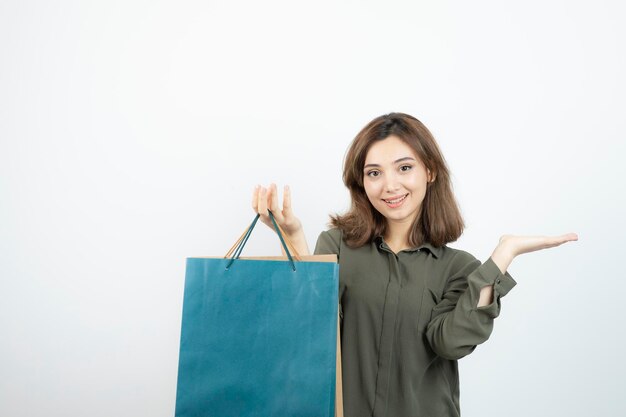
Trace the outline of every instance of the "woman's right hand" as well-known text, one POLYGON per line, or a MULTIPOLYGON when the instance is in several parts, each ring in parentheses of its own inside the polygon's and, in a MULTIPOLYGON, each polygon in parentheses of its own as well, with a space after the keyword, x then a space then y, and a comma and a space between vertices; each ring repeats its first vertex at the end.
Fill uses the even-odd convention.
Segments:
POLYGON ((292 210, 290 190, 288 186, 284 186, 282 211, 279 205, 277 188, 275 184, 272 184, 266 188, 259 185, 256 186, 253 192, 252 205, 253 210, 260 215, 260 220, 274 231, 274 227, 268 213, 268 209, 271 210, 276 222, 282 229, 294 245, 300 255, 308 255, 309 251, 301 222, 295 215, 292 210))

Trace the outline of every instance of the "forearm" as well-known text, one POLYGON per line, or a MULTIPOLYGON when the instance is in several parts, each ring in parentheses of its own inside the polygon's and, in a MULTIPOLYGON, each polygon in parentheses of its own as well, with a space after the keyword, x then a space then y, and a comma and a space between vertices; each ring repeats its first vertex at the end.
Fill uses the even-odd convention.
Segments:
MULTIPOLYGON (((491 256, 492 260, 503 274, 506 272, 513 259, 513 257, 510 252, 506 247, 501 244, 499 244, 494 251, 491 256)), ((489 305, 493 302, 493 285, 489 285, 482 288, 480 294, 479 301, 477 307, 481 307, 489 305)))
POLYGON ((493 285, 489 285, 482 288, 480 292, 479 303, 478 301, 477 307, 481 307, 489 305, 493 302, 493 285))
POLYGON ((433 309, 433 317, 427 326, 426 335, 434 351, 439 355, 448 359, 458 359, 468 354, 479 344, 488 339, 493 326, 493 320, 499 315, 500 305, 500 298, 505 295, 516 283, 508 273, 503 274, 493 260, 491 257, 476 269, 475 263, 469 264, 465 270, 460 270, 455 276, 451 278, 445 291, 444 299, 433 309), (483 300, 479 305, 479 300, 485 295, 489 304, 483 300))

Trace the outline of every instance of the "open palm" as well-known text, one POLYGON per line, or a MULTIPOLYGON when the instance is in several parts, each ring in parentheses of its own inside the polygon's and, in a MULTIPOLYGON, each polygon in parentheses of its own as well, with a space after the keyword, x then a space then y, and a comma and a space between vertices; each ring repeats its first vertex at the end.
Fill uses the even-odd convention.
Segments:
POLYGON ((507 247, 513 257, 522 254, 558 246, 569 241, 578 241, 578 236, 575 232, 557 236, 527 236, 503 235, 500 239, 499 244, 507 247))

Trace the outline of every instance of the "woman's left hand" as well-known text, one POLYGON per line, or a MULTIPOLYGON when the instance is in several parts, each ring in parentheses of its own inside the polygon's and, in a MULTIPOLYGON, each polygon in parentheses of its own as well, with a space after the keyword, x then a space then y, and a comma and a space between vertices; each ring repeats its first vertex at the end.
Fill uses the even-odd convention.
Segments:
POLYGON ((499 245, 505 246, 511 254, 514 257, 521 254, 540 250, 555 247, 570 241, 578 241, 578 236, 574 233, 569 233, 558 236, 526 236, 504 235, 500 238, 499 245))
POLYGON ((575 233, 569 233, 558 236, 527 236, 503 235, 500 239, 498 244, 491 257, 503 273, 504 273, 514 258, 520 254, 527 253, 544 249, 555 247, 570 241, 577 241, 579 236, 575 233))

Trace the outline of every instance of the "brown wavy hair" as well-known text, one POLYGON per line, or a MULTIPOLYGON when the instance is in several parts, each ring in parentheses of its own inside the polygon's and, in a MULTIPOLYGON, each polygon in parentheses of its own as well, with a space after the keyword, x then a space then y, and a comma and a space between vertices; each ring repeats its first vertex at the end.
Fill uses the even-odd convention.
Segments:
POLYGON ((343 181, 351 194, 351 209, 343 215, 331 215, 330 225, 342 229, 344 241, 351 247, 360 247, 372 241, 378 236, 384 236, 386 231, 386 220, 371 204, 366 194, 363 183, 363 170, 367 152, 374 142, 384 140, 393 134, 412 148, 435 179, 428 183, 426 193, 418 214, 412 225, 409 240, 409 245, 418 246, 427 242, 437 247, 457 240, 461 235, 465 226, 457 201, 453 193, 449 170, 446 162, 433 136, 423 123, 412 116, 402 113, 390 113, 376 118, 367 124, 355 137, 346 154, 343 166, 343 181))

